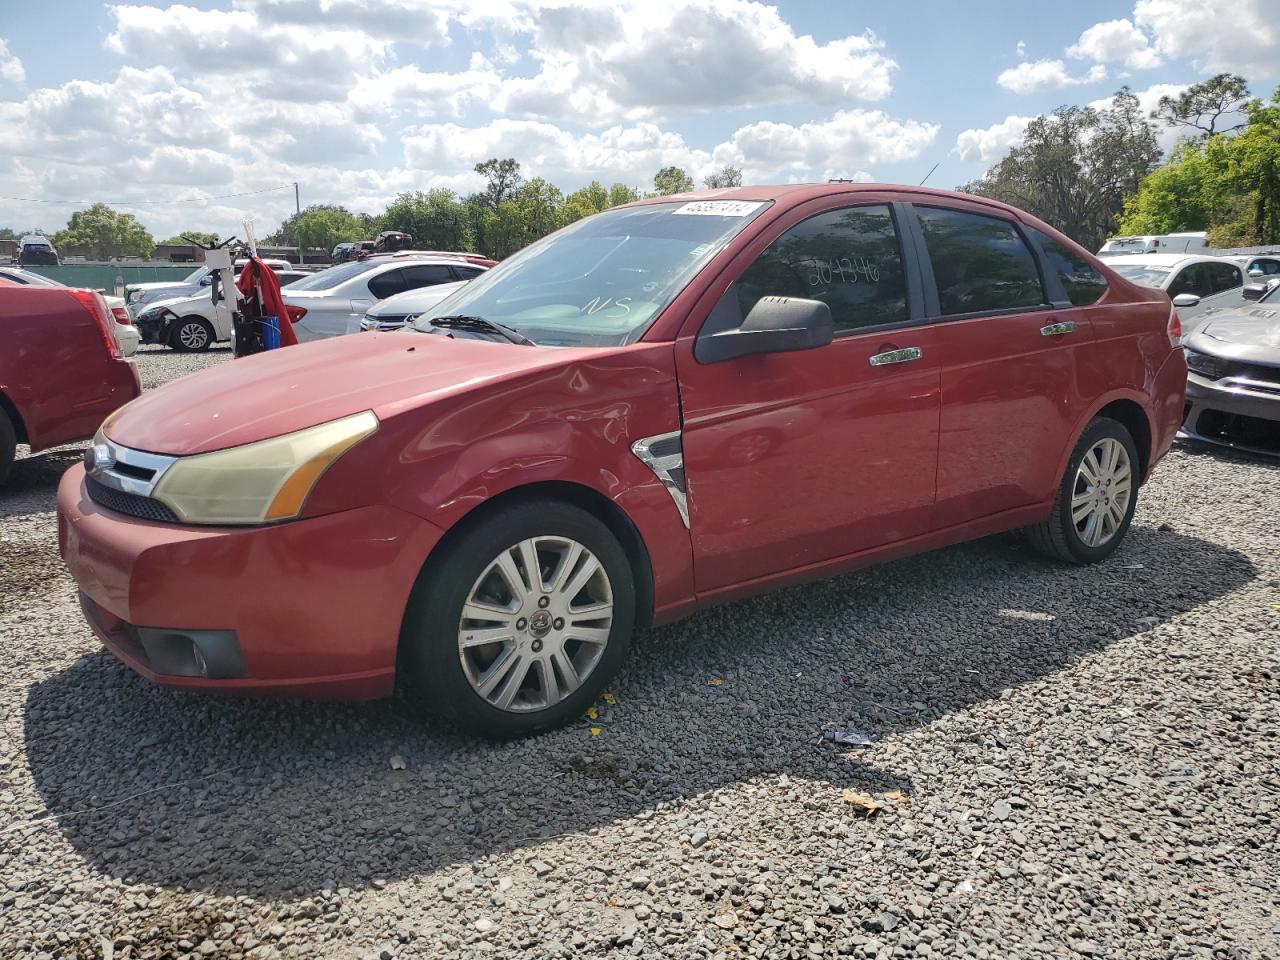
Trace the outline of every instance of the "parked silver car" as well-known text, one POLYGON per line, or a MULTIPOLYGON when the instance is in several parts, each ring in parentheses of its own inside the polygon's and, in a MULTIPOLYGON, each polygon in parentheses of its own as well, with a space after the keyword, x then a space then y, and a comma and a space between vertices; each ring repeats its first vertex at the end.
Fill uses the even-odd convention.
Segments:
POLYGON ((1272 456, 1280 456, 1280 282, 1273 280, 1266 284, 1245 287, 1246 296, 1260 298, 1244 307, 1211 311, 1196 331, 1183 339, 1188 369, 1183 437, 1214 443, 1272 456))

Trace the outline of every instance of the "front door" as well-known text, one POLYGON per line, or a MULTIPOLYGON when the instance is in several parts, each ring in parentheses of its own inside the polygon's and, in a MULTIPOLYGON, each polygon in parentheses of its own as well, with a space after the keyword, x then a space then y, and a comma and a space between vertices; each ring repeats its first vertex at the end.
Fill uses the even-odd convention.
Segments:
POLYGON ((704 334, 737 326, 763 295, 818 299, 831 307, 836 337, 830 345, 805 351, 741 357, 716 363, 700 363, 693 353, 694 336, 683 336, 676 346, 684 429, 682 439, 697 587, 703 593, 826 561, 927 532, 933 503, 939 407, 938 362, 931 328, 920 321, 919 287, 902 247, 892 203, 834 207, 830 199, 794 212, 743 252, 726 270, 727 287, 703 327, 704 334))

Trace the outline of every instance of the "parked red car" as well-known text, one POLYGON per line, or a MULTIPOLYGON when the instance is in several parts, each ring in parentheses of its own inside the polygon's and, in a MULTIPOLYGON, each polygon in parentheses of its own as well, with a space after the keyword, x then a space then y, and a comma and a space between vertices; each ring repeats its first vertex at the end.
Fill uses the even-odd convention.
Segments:
POLYGON ((12 467, 17 443, 27 443, 35 451, 91 437, 107 415, 141 393, 134 363, 123 358, 115 330, 116 324, 102 296, 92 290, 7 284, 0 286, 0 483, 4 482, 12 467))
POLYGON ((398 675, 411 693, 468 728, 495 735, 525 734, 581 715, 621 664, 633 630, 726 600, 1001 531, 1028 527, 1035 545, 1069 563, 1102 561, 1122 542, 1140 486, 1167 450, 1182 418, 1185 374, 1177 316, 1164 294, 1129 283, 1052 228, 1008 206, 955 193, 878 185, 750 187, 642 201, 588 218, 534 244, 460 289, 402 332, 335 339, 224 364, 149 393, 109 421, 83 465, 68 470, 59 492, 61 546, 95 630, 121 659, 147 677, 177 687, 352 697, 388 695, 398 675))

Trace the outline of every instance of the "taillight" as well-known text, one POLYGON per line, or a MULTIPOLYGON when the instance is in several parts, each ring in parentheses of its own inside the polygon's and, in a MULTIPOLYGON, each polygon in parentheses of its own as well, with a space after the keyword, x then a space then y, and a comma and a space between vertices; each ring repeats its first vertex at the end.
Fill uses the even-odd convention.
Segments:
POLYGON ((71 293, 94 319, 97 323, 110 356, 115 359, 123 359, 121 348, 115 332, 113 319, 101 294, 95 291, 86 289, 71 289, 71 293))
POLYGON ((127 325, 131 325, 131 318, 126 309, 122 307, 111 307, 110 311, 116 322, 127 325))
POLYGON ((290 305, 285 305, 286 312, 291 323, 296 323, 303 318, 307 314, 307 310, 301 307, 290 305))
POLYGON ((1182 329, 1179 317, 1175 308, 1171 307, 1167 329, 1167 334, 1171 347, 1179 347, 1182 335, 1182 329))

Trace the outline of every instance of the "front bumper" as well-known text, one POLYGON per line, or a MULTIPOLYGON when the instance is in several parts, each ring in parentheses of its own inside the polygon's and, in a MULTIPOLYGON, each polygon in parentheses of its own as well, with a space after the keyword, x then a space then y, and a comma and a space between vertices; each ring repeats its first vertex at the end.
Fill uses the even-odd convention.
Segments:
POLYGON ((80 590, 87 620, 110 652, 146 678, 171 687, 333 699, 369 699, 388 695, 393 689, 399 631, 409 594, 425 559, 442 534, 435 526, 406 512, 380 505, 266 527, 238 528, 195 527, 145 521, 109 511, 88 499, 82 465, 75 465, 64 474, 58 490, 59 549, 80 590), (191 641, 221 652, 205 676, 200 657, 190 660, 191 641))
POLYGON ((1265 381, 1240 382, 1232 377, 1217 382, 1191 372, 1187 378, 1185 417, 1178 436, 1270 456, 1280 456, 1280 376, 1274 386, 1265 381))

